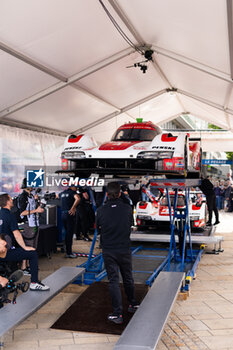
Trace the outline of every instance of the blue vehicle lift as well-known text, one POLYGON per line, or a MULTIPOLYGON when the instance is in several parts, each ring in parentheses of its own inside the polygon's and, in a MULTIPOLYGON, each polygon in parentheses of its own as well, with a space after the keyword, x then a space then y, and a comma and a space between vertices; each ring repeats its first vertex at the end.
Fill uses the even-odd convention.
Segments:
POLYGON ((189 214, 189 196, 190 188, 199 186, 201 181, 200 179, 177 179, 173 180, 155 179, 149 181, 150 185, 155 187, 162 188, 166 191, 167 200, 169 212, 171 234, 168 257, 166 266, 163 269, 169 271, 178 271, 182 272, 186 270, 185 284, 183 287, 184 291, 189 289, 189 285, 194 277, 199 262, 203 251, 203 246, 199 249, 192 249, 192 242, 190 225, 189 214), (178 206, 178 191, 183 191, 184 193, 185 202, 183 207, 178 206), (173 207, 171 204, 171 200, 169 192, 170 190, 174 191, 173 207), (179 249, 177 249, 175 238, 177 232, 179 239, 179 249), (186 249, 186 244, 187 238, 188 236, 189 249, 186 249))
MULTIPOLYGON (((151 186, 155 186, 159 188, 163 188, 166 192, 169 211, 170 220, 171 236, 169 249, 151 248, 145 248, 142 246, 131 248, 132 250, 133 261, 139 259, 144 260, 143 264, 145 267, 148 260, 153 260, 157 266, 155 269, 144 270, 140 269, 132 271, 135 273, 145 274, 150 275, 146 282, 150 287, 161 270, 186 272, 185 284, 182 286, 183 290, 188 290, 191 282, 195 275, 195 272, 204 249, 193 250, 192 243, 189 218, 189 195, 190 187, 195 187, 199 186, 201 180, 197 179, 177 179, 173 180, 159 179, 153 179, 148 182, 151 186), (178 198, 178 191, 180 190, 184 191, 185 195, 185 205, 181 208, 177 206, 178 198), (171 204, 171 200, 169 190, 174 191, 174 196, 173 207, 171 204), (179 238, 179 249, 177 249, 175 238, 175 234, 178 234, 179 238), (189 248, 186 250, 186 244, 187 236, 188 238, 189 248), (149 254, 140 254, 145 252, 149 254), (164 252, 161 254, 161 250, 164 252)), ((102 280, 106 275, 103 262, 103 258, 101 253, 93 258, 93 254, 98 232, 96 228, 87 261, 80 266, 85 267, 86 271, 83 276, 83 283, 88 284, 92 284, 93 282, 102 280)), ((96 204, 93 192, 90 188, 89 193, 94 211, 96 211, 96 204)), ((82 282, 79 278, 75 283, 80 283, 82 282)))

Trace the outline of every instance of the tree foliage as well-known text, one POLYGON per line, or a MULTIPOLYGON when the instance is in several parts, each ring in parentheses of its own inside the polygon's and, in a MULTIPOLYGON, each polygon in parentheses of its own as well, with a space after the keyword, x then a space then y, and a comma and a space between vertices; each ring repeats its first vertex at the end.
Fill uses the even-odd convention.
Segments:
POLYGON ((208 129, 222 130, 220 129, 223 129, 213 124, 209 123, 208 124, 208 129))

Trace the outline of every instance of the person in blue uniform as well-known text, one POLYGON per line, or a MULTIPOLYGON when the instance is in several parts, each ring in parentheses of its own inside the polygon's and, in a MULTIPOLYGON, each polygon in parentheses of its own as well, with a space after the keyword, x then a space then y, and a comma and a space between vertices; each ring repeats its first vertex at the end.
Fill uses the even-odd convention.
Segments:
POLYGON ((1 236, 0 238, 2 245, 4 245, 5 249, 0 255, 0 262, 3 261, 15 262, 25 260, 29 260, 29 264, 31 273, 31 280, 30 289, 37 291, 46 291, 50 289, 50 288, 42 283, 38 279, 38 258, 37 253, 34 248, 26 245, 22 236, 19 230, 16 218, 14 214, 10 211, 13 206, 13 201, 11 197, 6 193, 0 195, 0 232, 1 236))
POLYGON ((61 199, 61 210, 62 220, 65 230, 65 237, 66 253, 65 257, 68 258, 76 258, 77 256, 72 251, 72 247, 73 237, 75 225, 75 220, 76 208, 80 201, 80 197, 77 193, 77 187, 75 186, 70 186, 70 187, 59 194, 59 198, 61 199))
POLYGON ((129 303, 128 312, 135 312, 139 304, 135 301, 134 282, 132 272, 132 259, 130 245, 130 238, 132 218, 132 207, 119 198, 121 193, 120 186, 117 182, 110 182, 107 187, 107 195, 108 199, 105 204, 97 209, 96 224, 99 232, 104 262, 109 282, 109 289, 112 300, 113 313, 108 315, 108 320, 117 324, 121 324, 123 322, 122 311, 122 299, 119 281, 119 269, 122 276, 124 288, 129 303))

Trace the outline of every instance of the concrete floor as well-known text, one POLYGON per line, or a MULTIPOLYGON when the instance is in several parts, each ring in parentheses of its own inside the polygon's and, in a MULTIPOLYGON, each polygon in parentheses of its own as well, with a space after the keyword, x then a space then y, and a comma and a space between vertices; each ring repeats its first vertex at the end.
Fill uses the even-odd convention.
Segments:
MULTIPOLYGON (((218 350, 224 349, 233 350, 233 232, 233 213, 220 212, 220 222, 215 233, 224 236, 223 248, 225 252, 218 255, 203 255, 197 271, 197 278, 191 283, 190 295, 187 300, 177 300, 156 350, 172 350, 176 349, 185 350, 213 349, 218 350)), ((14 330, 4 336, 4 349, 11 350, 36 350, 40 349, 53 350, 108 350, 112 349, 119 336, 79 332, 71 332, 49 329, 55 320, 66 310, 87 287, 85 286, 70 285, 43 307, 14 330)), ((40 258, 39 263, 41 280, 61 266, 73 266, 85 262, 86 258, 64 259, 64 253, 58 252, 50 260, 45 257, 40 258)), ((74 241, 74 251, 89 253, 90 244, 82 241, 74 241)))

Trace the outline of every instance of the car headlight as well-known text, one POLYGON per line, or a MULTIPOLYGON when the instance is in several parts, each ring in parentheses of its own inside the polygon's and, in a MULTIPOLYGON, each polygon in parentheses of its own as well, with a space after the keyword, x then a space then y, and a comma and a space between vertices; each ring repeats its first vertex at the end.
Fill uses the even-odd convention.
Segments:
POLYGON ((169 158, 169 159, 173 157, 173 152, 171 151, 142 151, 144 152, 140 152, 137 156, 137 158, 148 159, 164 159, 169 158))
POLYGON ((75 159, 86 158, 86 156, 84 152, 78 151, 73 151, 75 152, 66 151, 68 152, 63 152, 62 154, 62 158, 69 159, 75 159))

